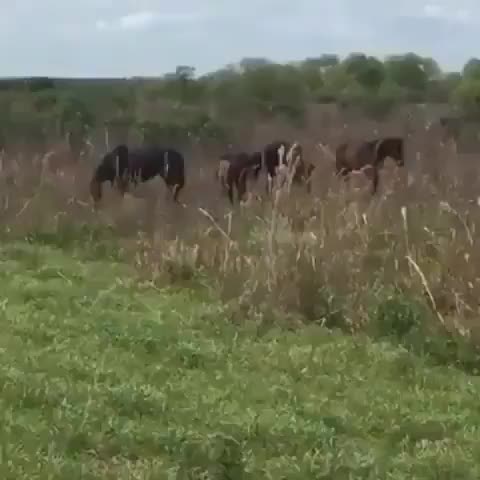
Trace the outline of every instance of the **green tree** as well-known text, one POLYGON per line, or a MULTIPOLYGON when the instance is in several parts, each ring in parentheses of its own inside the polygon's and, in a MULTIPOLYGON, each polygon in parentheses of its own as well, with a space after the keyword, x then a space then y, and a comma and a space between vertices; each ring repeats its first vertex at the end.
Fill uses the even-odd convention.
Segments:
POLYGON ((467 77, 462 79, 462 80, 452 95, 454 103, 459 106, 465 117, 473 119, 480 119, 480 78, 471 78, 467 77))
POLYGON ((28 89, 32 92, 38 92, 46 90, 51 90, 55 88, 55 81, 47 77, 33 77, 26 80, 26 85, 28 89))
POLYGON ((335 102, 353 85, 358 83, 353 76, 349 73, 343 64, 338 64, 338 65, 331 67, 324 71, 323 76, 323 86, 316 95, 316 101, 320 103, 330 103, 335 102))
POLYGON ((289 116, 292 116, 292 120, 298 120, 307 98, 307 89, 299 69, 289 65, 268 65, 245 71, 241 82, 245 85, 246 95, 252 98, 257 112, 266 115, 270 115, 280 112, 289 116))
POLYGON ((310 96, 314 96, 324 85, 323 78, 322 69, 317 60, 315 59, 307 59, 298 66, 302 79, 306 86, 309 92, 310 96))
POLYGON ((385 68, 382 62, 372 56, 367 56, 361 53, 352 53, 343 62, 347 72, 364 88, 373 90, 377 90, 385 79, 385 68))
POLYGON ((315 59, 316 63, 318 64, 320 68, 325 69, 338 66, 340 63, 340 59, 338 55, 334 54, 323 54, 323 55, 315 59))
POLYGON ((470 58, 466 63, 463 68, 462 73, 463 77, 467 78, 468 79, 480 79, 480 59, 476 58, 470 58))
POLYGON ((420 64, 422 68, 426 74, 428 80, 434 80, 442 78, 442 71, 437 61, 430 57, 418 57, 420 64))
POLYGON ((457 72, 453 73, 442 74, 439 78, 429 80, 427 87, 425 100, 426 102, 439 103, 445 103, 450 102, 451 96, 462 80, 462 75, 457 72))
POLYGON ((239 62, 240 72, 246 72, 260 68, 262 68, 274 65, 275 64, 266 58, 262 57, 245 57, 239 62))
POLYGON ((426 70, 423 59, 414 53, 409 53, 405 55, 387 57, 385 63, 385 67, 387 75, 392 81, 407 90, 411 100, 418 100, 425 93, 429 78, 429 75, 426 70))
POLYGON ((393 111, 392 110, 406 100, 406 92, 400 86, 389 80, 387 80, 382 83, 377 92, 369 95, 364 106, 366 114, 378 119, 382 119, 393 111))
POLYGON ((57 94, 53 91, 48 90, 46 91, 42 91, 38 93, 34 96, 33 101, 35 108, 38 112, 52 112, 53 115, 58 103, 58 98, 57 94))
POLYGON ((176 101, 181 103, 194 104, 200 103, 206 92, 205 80, 195 79, 195 68, 190 66, 182 66, 177 67, 175 72, 166 75, 160 85, 153 89, 152 97, 163 98, 176 101))

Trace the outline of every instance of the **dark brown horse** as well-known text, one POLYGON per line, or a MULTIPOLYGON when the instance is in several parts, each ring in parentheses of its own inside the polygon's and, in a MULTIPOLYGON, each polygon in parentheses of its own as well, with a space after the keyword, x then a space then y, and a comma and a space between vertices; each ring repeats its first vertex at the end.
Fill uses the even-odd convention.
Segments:
POLYGON ((260 152, 247 153, 245 152, 238 153, 227 153, 221 156, 219 164, 216 171, 216 178, 221 183, 222 187, 227 194, 231 204, 234 205, 234 188, 236 188, 238 200, 241 201, 245 196, 247 189, 247 180, 250 175, 257 179, 262 167, 262 156, 260 152))
POLYGON ((294 169, 292 180, 296 184, 305 183, 309 192, 311 188, 310 178, 315 167, 310 163, 305 161, 303 153, 303 149, 301 145, 297 143, 291 144, 290 142, 279 140, 266 145, 263 152, 264 158, 264 163, 267 174, 267 193, 271 192, 273 180, 276 176, 279 168, 286 168, 287 170, 294 169))
POLYGON ((379 180, 379 170, 383 165, 386 158, 391 157, 399 167, 404 166, 404 142, 403 138, 397 137, 385 137, 385 138, 361 142, 345 142, 338 146, 336 150, 336 174, 342 176, 346 181, 351 172, 370 168, 372 177, 372 195, 377 192, 379 180))
POLYGON ((184 159, 181 153, 173 149, 150 146, 130 149, 125 145, 121 144, 105 154, 100 163, 95 170, 90 181, 90 192, 96 206, 102 197, 102 183, 107 181, 114 185, 122 196, 132 186, 145 182, 157 176, 162 177, 174 202, 178 203, 178 196, 185 183, 185 174, 184 159))

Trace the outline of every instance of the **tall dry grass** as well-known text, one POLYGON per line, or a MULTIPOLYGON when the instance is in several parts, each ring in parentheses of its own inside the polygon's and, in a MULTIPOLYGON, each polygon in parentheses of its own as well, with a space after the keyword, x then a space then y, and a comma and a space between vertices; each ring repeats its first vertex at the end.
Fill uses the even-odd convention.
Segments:
POLYGON ((332 145, 322 148, 311 140, 310 158, 316 165, 312 195, 287 181, 285 187, 276 189, 271 199, 265 198, 265 178, 250 188, 263 199, 253 198, 249 205, 231 209, 214 180, 215 158, 189 156, 187 184, 183 196, 186 208, 164 203, 164 186, 159 179, 122 200, 107 187, 101 212, 94 212, 88 194, 88 183, 94 161, 49 168, 47 160, 22 157, 3 158, 0 179, 0 219, 6 236, 50 239, 61 245, 67 241, 83 242, 85 248, 92 248, 101 237, 100 231, 108 231, 111 241, 130 254, 142 277, 161 285, 168 284, 203 286, 222 299, 233 321, 256 318, 260 329, 278 326, 293 328, 313 322, 351 332, 367 332, 377 337, 394 339, 408 348, 420 349, 443 361, 460 362, 472 370, 476 368, 476 345, 479 340, 480 257, 476 228, 480 223, 479 186, 476 164, 456 157, 433 141, 424 148, 411 147, 406 171, 398 171, 388 162, 381 175, 381 193, 371 199, 368 181, 362 176, 355 176, 348 186, 333 176, 332 145))

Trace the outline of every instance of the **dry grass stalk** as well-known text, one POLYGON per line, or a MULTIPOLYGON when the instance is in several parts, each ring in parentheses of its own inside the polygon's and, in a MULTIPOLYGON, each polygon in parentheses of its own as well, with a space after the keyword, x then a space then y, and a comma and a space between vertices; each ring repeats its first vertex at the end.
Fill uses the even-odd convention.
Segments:
MULTIPOLYGON (((334 162, 317 162, 326 171, 314 181, 319 196, 309 196, 293 187, 294 163, 279 173, 271 202, 260 202, 232 212, 212 184, 215 166, 194 157, 189 168, 189 187, 185 192, 186 202, 191 208, 179 210, 160 200, 153 221, 154 239, 134 241, 140 228, 136 218, 144 214, 145 202, 135 202, 129 212, 118 208, 118 196, 106 187, 104 209, 97 215, 92 212, 87 185, 92 166, 80 163, 71 179, 47 172, 46 166, 53 155, 51 149, 40 161, 42 174, 35 178, 29 177, 21 156, 0 158, 2 185, 11 176, 13 183, 5 186, 2 207, 2 221, 6 228, 23 233, 37 229, 57 229, 59 236, 66 225, 109 225, 124 239, 129 250, 137 252, 137 264, 146 272, 159 277, 165 269, 176 268, 190 272, 207 271, 220 292, 231 288, 231 296, 255 308, 267 301, 277 308, 325 318, 322 296, 341 298, 345 317, 356 328, 368 320, 368 308, 372 301, 390 288, 413 289, 412 282, 420 280, 430 305, 442 325, 451 319, 439 297, 445 297, 456 308, 455 328, 461 332, 467 317, 480 313, 475 299, 480 295, 479 255, 475 250, 475 228, 480 219, 480 209, 464 207, 462 182, 454 189, 443 179, 433 182, 425 154, 418 157, 424 166, 412 175, 416 181, 408 186, 408 192, 396 182, 391 191, 367 202, 357 199, 351 201, 334 175, 334 162), (440 214, 438 206, 453 215, 440 214), (225 223, 219 220, 227 212, 225 223), (459 219, 463 227, 457 229, 459 219)), ((327 145, 316 145, 320 157, 334 159, 334 154, 327 145)), ((161 195, 155 187, 151 195, 161 195)))

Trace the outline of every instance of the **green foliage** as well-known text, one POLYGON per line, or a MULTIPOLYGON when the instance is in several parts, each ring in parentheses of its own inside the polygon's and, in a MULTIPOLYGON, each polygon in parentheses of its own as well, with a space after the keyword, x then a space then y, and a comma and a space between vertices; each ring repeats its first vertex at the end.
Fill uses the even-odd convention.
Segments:
POLYGON ((476 58, 470 58, 464 66, 462 73, 462 74, 465 79, 472 80, 480 80, 480 59, 476 58))
POLYGON ((41 92, 35 95, 34 101, 34 105, 35 109, 39 112, 49 112, 53 113, 58 104, 58 97, 55 91, 48 91, 44 92, 41 92))
POLYGON ((412 53, 400 56, 390 56, 385 62, 385 67, 387 75, 391 80, 401 87, 407 89, 412 99, 420 98, 418 97, 426 91, 429 78, 429 72, 427 68, 425 68, 425 63, 422 58, 412 53))
POLYGON ((454 365, 468 373, 478 375, 480 371, 480 350, 475 344, 459 334, 447 331, 443 326, 439 326, 436 318, 425 304, 408 296, 396 293, 381 301, 372 315, 369 327, 375 338, 382 339, 389 339, 403 346, 413 353, 423 355, 435 363, 442 365, 454 365))
POLYGON ((55 88, 55 81, 47 77, 37 77, 33 78, 27 79, 26 84, 27 89, 33 92, 38 92, 47 90, 51 90, 55 88))
MULTIPOLYGON (((29 479, 104 478, 254 479, 385 478, 400 480, 407 478, 479 478, 478 458, 478 380, 446 367, 432 367, 427 360, 390 344, 373 342, 362 336, 353 337, 312 325, 295 333, 277 329, 260 336, 255 321, 247 317, 240 325, 232 325, 215 299, 185 291, 159 290, 140 282, 133 269, 113 258, 87 258, 90 237, 85 230, 79 235, 88 244, 64 252, 45 239, 29 243, 2 243, 2 334, 0 338, 3 429, 0 434, 3 460, 0 465, 1 478, 29 479)), ((419 320, 403 299, 379 307, 379 318, 399 320, 406 328, 419 320)))
POLYGON ((308 105, 312 103, 335 103, 342 107, 355 108, 362 114, 381 120, 401 103, 449 102, 458 107, 464 115, 474 119, 480 117, 479 96, 480 60, 473 58, 468 61, 461 72, 442 72, 436 60, 411 53, 387 57, 385 61, 360 53, 352 53, 343 59, 330 54, 307 58, 299 63, 279 64, 264 58, 250 57, 206 75, 198 76, 192 66, 180 65, 172 72, 156 79, 61 80, 48 78, 32 78, 0 81, 0 102, 6 103, 9 118, 2 118, 1 135, 5 142, 12 145, 24 142, 29 136, 37 143, 53 142, 72 134, 78 141, 77 151, 88 137, 104 135, 100 132, 106 124, 110 128, 112 141, 117 138, 128 139, 145 122, 150 122, 146 133, 139 135, 150 140, 157 138, 176 143, 207 142, 224 142, 229 135, 226 130, 250 129, 256 120, 281 118, 300 128, 303 124, 308 105))
POLYGON ((267 117, 279 112, 286 113, 292 112, 294 117, 306 102, 307 94, 304 82, 301 76, 301 71, 293 66, 281 66, 273 65, 263 65, 246 69, 242 81, 245 95, 252 100, 255 109, 258 113, 267 117))
POLYGON ((462 80, 453 93, 454 102, 459 106, 464 114, 468 117, 476 119, 480 118, 480 78, 470 77, 462 79, 462 80))
POLYGON ((376 93, 370 93, 370 95, 366 96, 363 103, 363 108, 372 118, 382 119, 394 110, 394 109, 405 101, 406 94, 405 90, 400 87, 393 82, 386 80, 381 85, 376 93))
POLYGON ((345 59, 344 64, 347 72, 354 77, 359 84, 366 89, 377 90, 383 82, 386 75, 385 68, 382 62, 374 57, 355 53, 345 59))
POLYGON ((175 120, 159 122, 149 120, 136 123, 144 143, 159 143, 175 145, 190 145, 196 143, 223 142, 227 141, 229 133, 227 128, 218 123, 205 113, 197 113, 197 114, 185 117, 179 117, 175 120))
POLYGON ((428 317, 428 309, 423 305, 407 297, 395 294, 380 302, 371 320, 371 328, 376 338, 393 338, 400 343, 409 342, 408 338, 412 336, 416 337, 421 331, 425 321, 428 317))

